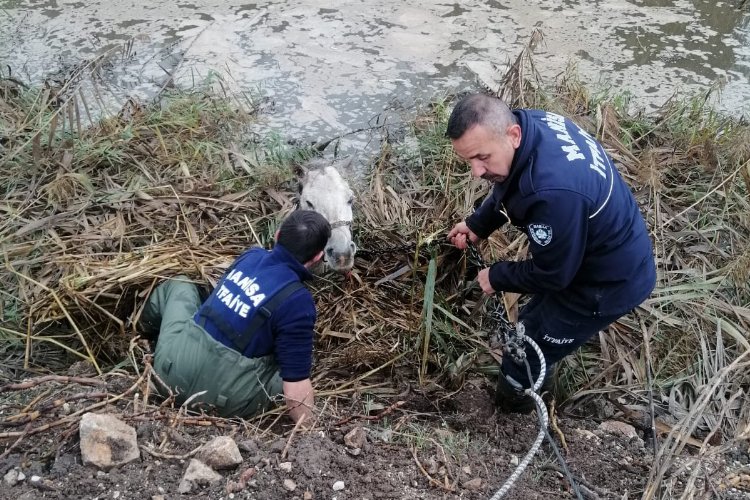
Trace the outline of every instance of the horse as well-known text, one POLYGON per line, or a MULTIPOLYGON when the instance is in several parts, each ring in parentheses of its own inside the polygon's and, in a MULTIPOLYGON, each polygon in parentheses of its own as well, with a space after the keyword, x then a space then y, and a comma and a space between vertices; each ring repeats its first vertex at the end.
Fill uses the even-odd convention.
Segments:
POLYGON ((340 171, 349 168, 353 161, 353 156, 342 162, 332 162, 322 159, 313 159, 295 168, 299 181, 298 208, 313 210, 324 216, 331 225, 331 235, 324 250, 324 260, 331 269, 345 274, 352 269, 357 246, 352 240, 351 226, 353 221, 352 206, 354 199, 353 193, 345 179, 341 176, 340 171))

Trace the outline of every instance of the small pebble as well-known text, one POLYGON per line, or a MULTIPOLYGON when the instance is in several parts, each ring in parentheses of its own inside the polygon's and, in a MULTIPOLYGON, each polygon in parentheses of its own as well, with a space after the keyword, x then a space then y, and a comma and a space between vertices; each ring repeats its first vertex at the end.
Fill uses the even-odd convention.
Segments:
POLYGON ((294 491, 296 488, 296 484, 293 480, 289 479, 284 479, 283 484, 284 488, 289 491, 294 491))
POLYGON ((332 487, 333 491, 340 491, 344 489, 345 488, 345 484, 344 481, 336 481, 333 485, 332 487))
POLYGON ((279 469, 283 471, 288 473, 291 472, 292 468, 292 463, 290 462, 283 462, 279 464, 279 469))

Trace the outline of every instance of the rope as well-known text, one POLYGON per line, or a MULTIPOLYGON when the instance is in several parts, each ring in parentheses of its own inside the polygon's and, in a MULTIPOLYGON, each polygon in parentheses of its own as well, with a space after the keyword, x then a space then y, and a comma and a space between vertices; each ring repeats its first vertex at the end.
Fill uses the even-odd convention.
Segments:
MULTIPOLYGON (((506 494, 520 476, 536 454, 547 434, 547 429, 549 422, 549 418, 545 403, 537 393, 543 382, 546 371, 546 364, 542 351, 536 343, 522 332, 515 332, 519 340, 528 342, 539 357, 540 363, 540 374, 537 380, 533 383, 533 387, 525 390, 525 394, 533 399, 538 411, 540 423, 540 429, 532 446, 511 475, 490 500, 498 500, 506 494)), ((530 379, 533 382, 528 361, 524 359, 530 379)))
MULTIPOLYGON (((491 314, 492 318, 498 321, 498 328, 502 334, 505 353, 513 357, 514 361, 525 364, 528 378, 532 386, 524 391, 526 395, 532 398, 536 406, 540 425, 540 429, 534 442, 525 456, 505 482, 490 500, 499 500, 509 491, 524 471, 538 451, 545 437, 552 446, 556 456, 568 480, 575 492, 578 499, 583 500, 582 494, 557 446, 548 431, 549 417, 544 401, 538 393, 544 381, 546 373, 546 362, 543 352, 536 342, 525 334, 525 328, 522 322, 514 326, 505 317, 502 303, 495 298, 496 305, 495 309, 491 314), (537 380, 533 381, 533 376, 523 346, 524 341, 532 347, 540 362, 540 370, 537 380)), ((471 258, 482 267, 488 267, 475 245, 470 244, 469 249, 471 258)))

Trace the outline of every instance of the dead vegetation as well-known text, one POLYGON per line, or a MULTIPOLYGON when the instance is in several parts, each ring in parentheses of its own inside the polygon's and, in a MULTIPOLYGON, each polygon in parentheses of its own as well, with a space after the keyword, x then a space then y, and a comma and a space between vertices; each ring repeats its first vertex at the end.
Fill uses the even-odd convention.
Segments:
MULTIPOLYGON (((251 244, 268 245, 275 225, 294 205, 294 185, 288 166, 290 158, 308 158, 310 151, 288 149, 277 143, 253 144, 242 141, 242 125, 253 118, 253 109, 204 92, 166 94, 153 106, 131 103, 116 117, 81 125, 87 101, 79 87, 30 90, 6 79, 0 89, 1 210, 6 214, 0 226, 3 266, 0 276, 0 335, 5 339, 1 372, 14 379, 64 370, 73 360, 88 360, 99 373, 128 367, 135 383, 145 378, 134 343, 141 307, 153 285, 180 272, 209 287, 238 253, 251 244)), ((660 446, 645 497, 676 497, 688 490, 675 484, 674 459, 689 445, 698 464, 750 437, 750 411, 747 406, 750 315, 750 201, 750 127, 712 112, 705 96, 669 103, 653 116, 632 111, 626 94, 593 94, 570 73, 563 76, 552 91, 543 89, 530 66, 529 50, 519 56, 503 84, 503 96, 516 105, 547 108, 572 117, 604 143, 635 192, 655 243, 660 282, 651 298, 564 364, 559 380, 568 412, 584 412, 593 398, 615 401, 623 417, 648 428, 653 415, 660 446)), ((371 411, 391 407, 404 387, 459 388, 467 372, 495 373, 498 351, 490 348, 482 300, 465 255, 443 244, 444 233, 487 192, 454 158, 444 134, 450 101, 434 103, 413 121, 411 145, 384 142, 367 184, 359 189, 355 226, 360 251, 352 278, 325 274, 313 285, 320 312, 314 381, 321 390, 323 416, 339 417, 344 393, 368 394, 371 411)), ((525 238, 512 228, 494 237, 484 249, 487 259, 516 259, 525 257, 525 238)), ((251 423, 267 431, 280 413, 276 411, 251 423)), ((42 397, 17 411, 16 420, 49 401, 42 397)), ((518 296, 503 297, 511 320, 516 316, 518 296)), ((23 434, 2 436, 15 439, 34 432, 33 424, 23 434)), ((694 467, 690 481, 696 481, 701 467, 694 467)))

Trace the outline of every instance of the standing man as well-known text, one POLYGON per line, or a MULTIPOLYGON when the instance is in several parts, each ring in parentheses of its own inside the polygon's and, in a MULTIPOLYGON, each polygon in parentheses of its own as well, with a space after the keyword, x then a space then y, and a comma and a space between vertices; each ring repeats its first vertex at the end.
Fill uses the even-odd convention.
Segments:
MULTIPOLYGON (((532 258, 520 262, 500 261, 479 272, 478 281, 484 293, 510 292, 533 294, 532 300, 520 311, 519 320, 524 324, 526 334, 536 342, 544 353, 549 377, 555 363, 578 348, 594 335, 636 307, 649 296, 655 285, 656 273, 651 243, 644 220, 632 194, 601 145, 586 132, 561 115, 539 110, 512 110, 500 99, 482 94, 473 94, 458 102, 450 117, 446 132, 457 155, 469 163, 472 175, 493 183, 492 192, 475 212, 449 232, 448 238, 459 250, 488 236, 509 221, 527 234, 532 258)), ((530 386, 525 366, 517 364, 506 356, 502 362, 497 391, 497 404, 505 411, 527 412, 534 408, 533 401, 521 392, 530 386)), ((534 378, 539 377, 540 365, 536 353, 527 344, 526 353, 534 378)))
POLYGON ((283 393, 291 417, 296 423, 303 419, 311 423, 314 393, 310 378, 316 310, 312 295, 301 283, 313 277, 309 270, 320 261, 331 232, 329 222, 316 211, 298 210, 289 215, 276 234, 276 243, 272 251, 256 247, 248 250, 235 260, 206 301, 201 304, 197 287, 183 276, 171 279, 156 288, 144 309, 143 320, 148 328, 159 332, 154 359, 154 368, 163 381, 177 393, 176 402, 204 403, 213 406, 221 416, 249 417, 270 407, 275 397, 283 393))

